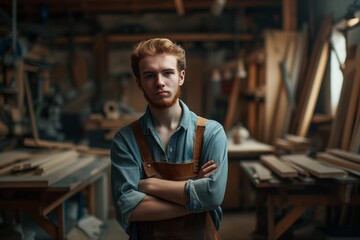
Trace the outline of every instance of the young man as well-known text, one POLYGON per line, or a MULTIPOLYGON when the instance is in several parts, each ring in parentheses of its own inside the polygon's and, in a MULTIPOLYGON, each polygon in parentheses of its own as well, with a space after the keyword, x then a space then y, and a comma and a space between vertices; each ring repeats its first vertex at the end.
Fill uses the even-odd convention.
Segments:
POLYGON ((148 106, 144 115, 137 121, 119 130, 113 140, 111 151, 112 171, 111 177, 113 198, 118 220, 121 225, 127 232, 131 239, 221 239, 217 231, 221 219, 222 213, 220 206, 223 200, 227 179, 227 140, 222 125, 215 121, 202 118, 191 112, 184 102, 179 99, 181 86, 184 84, 186 63, 185 58, 185 52, 183 48, 167 39, 161 38, 156 38, 141 42, 134 48, 131 57, 131 65, 139 88, 148 102, 148 106))

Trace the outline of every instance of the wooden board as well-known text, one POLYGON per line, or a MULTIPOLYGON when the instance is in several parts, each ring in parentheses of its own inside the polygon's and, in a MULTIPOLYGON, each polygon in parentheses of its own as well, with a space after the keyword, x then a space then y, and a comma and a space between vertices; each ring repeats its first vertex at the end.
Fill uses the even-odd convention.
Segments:
POLYGON ((17 176, 12 175, 0 176, 0 188, 45 188, 50 186, 61 179, 74 172, 84 167, 96 159, 94 156, 88 156, 86 157, 82 157, 77 160, 74 164, 59 169, 55 172, 49 175, 43 176, 35 175, 35 173, 32 175, 24 175, 26 176, 16 175, 17 176))
MULTIPOLYGON (((356 124, 355 119, 356 115, 356 111, 358 107, 358 97, 360 93, 360 69, 358 64, 357 64, 355 68, 355 72, 353 78, 351 82, 352 82, 351 88, 349 92, 349 100, 348 105, 346 109, 344 122, 344 126, 342 140, 341 145, 342 149, 347 150, 349 150, 351 142, 352 134, 354 134, 354 125, 356 124)), ((360 44, 358 44, 356 48, 355 63, 359 63, 360 59, 360 44)))
POLYGON ((249 139, 244 141, 239 144, 234 144, 232 140, 228 140, 228 154, 229 158, 237 158, 254 156, 257 157, 261 155, 262 154, 269 154, 274 153, 275 149, 273 146, 260 142, 256 141, 252 139, 249 139))
POLYGON ((305 152, 309 150, 309 145, 299 144, 297 144, 286 139, 278 138, 277 140, 276 138, 275 146, 280 149, 283 150, 294 153, 305 152))
POLYGON ((280 160, 286 164, 287 165, 294 169, 300 174, 305 176, 309 176, 308 172, 306 170, 299 166, 293 163, 287 159, 285 158, 281 158, 280 156, 280 160))
POLYGON ((63 178, 52 185, 51 184, 51 189, 62 190, 71 190, 82 184, 84 180, 101 172, 110 165, 110 163, 109 159, 95 159, 97 160, 91 162, 87 165, 81 168, 80 170, 70 174, 64 178, 63 178))
POLYGON ((342 158, 358 163, 360 163, 360 155, 347 151, 340 149, 330 149, 332 148, 328 149, 327 148, 326 152, 339 157, 342 158))
POLYGON ((0 168, 4 166, 8 165, 17 161, 25 160, 31 157, 33 155, 29 152, 23 151, 10 150, 12 151, 5 151, 0 153, 0 168))
POLYGON ((300 81, 299 89, 298 93, 296 110, 293 117, 292 125, 292 129, 297 135, 305 137, 307 133, 314 111, 323 77, 325 71, 325 67, 327 63, 329 51, 329 46, 328 39, 331 33, 333 17, 330 15, 325 18, 321 24, 319 33, 317 34, 308 66, 307 66, 305 78, 300 81))
POLYGON ((328 153, 318 153, 315 157, 324 161, 330 162, 330 163, 344 167, 351 169, 355 171, 360 171, 360 164, 355 163, 342 158, 337 157, 332 155, 328 153))
MULTIPOLYGON (((281 86, 280 62, 284 60, 286 49, 287 43, 292 39, 296 39, 299 37, 299 33, 294 31, 269 30, 265 32, 265 44, 266 60, 265 67, 266 65, 265 74, 266 79, 265 106, 264 137, 265 142, 269 143, 273 143, 274 139, 274 136, 278 136, 278 134, 273 134, 273 130, 274 126, 276 117, 275 115, 278 107, 276 103, 286 104, 287 100, 283 101, 286 97, 286 93, 280 93, 279 89, 281 89, 280 84, 281 86), (281 100, 278 98, 281 94, 281 100)), ((294 59, 289 57, 286 62, 290 67, 294 63, 294 59)), ((292 45, 290 53, 292 53, 295 48, 296 44, 292 45)), ((279 123, 276 129, 281 128, 281 123, 279 123)), ((295 80, 296 79, 295 75, 291 77, 295 80)), ((300 54, 296 56, 302 56, 300 54)))
POLYGON ((305 169, 311 174, 319 178, 329 178, 341 176, 345 176, 347 173, 343 170, 322 165, 320 162, 310 158, 308 156, 301 154, 294 154, 290 155, 285 155, 280 158, 286 159, 301 167, 305 169))
POLYGON ((311 120, 313 116, 319 93, 320 93, 320 89, 324 75, 329 56, 329 43, 326 41, 322 47, 317 65, 317 69, 313 77, 311 84, 310 90, 305 97, 304 106, 305 106, 300 116, 299 121, 299 126, 297 132, 298 136, 306 137, 310 126, 311 120))
POLYGON ((291 167, 282 162, 279 158, 274 155, 262 155, 260 158, 261 163, 262 163, 273 171, 278 175, 281 176, 279 177, 288 178, 297 177, 298 175, 297 171, 291 167))
POLYGON ((232 89, 230 98, 229 103, 229 107, 228 107, 224 123, 224 129, 227 133, 230 130, 234 123, 234 118, 236 111, 240 89, 241 80, 239 76, 235 77, 234 85, 232 89))
POLYGON ((256 175, 257 176, 253 176, 261 181, 271 180, 273 178, 271 174, 271 171, 267 168, 261 164, 259 163, 251 163, 251 165, 250 165, 253 169, 256 175))
POLYGON ((353 83, 356 69, 356 63, 355 54, 356 50, 354 46, 348 49, 346 61, 346 67, 344 73, 344 77, 339 100, 334 119, 332 123, 331 130, 330 138, 328 143, 328 147, 333 148, 341 148, 341 142, 344 130, 345 118, 347 110, 350 97, 350 92, 352 88, 353 83))

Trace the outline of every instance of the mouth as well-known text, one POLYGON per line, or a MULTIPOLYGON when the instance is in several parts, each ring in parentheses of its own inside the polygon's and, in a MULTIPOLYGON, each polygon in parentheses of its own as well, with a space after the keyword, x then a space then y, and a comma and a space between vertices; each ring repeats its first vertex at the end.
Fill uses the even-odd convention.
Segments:
POLYGON ((166 91, 158 91, 154 94, 157 96, 164 96, 168 95, 168 92, 166 91))

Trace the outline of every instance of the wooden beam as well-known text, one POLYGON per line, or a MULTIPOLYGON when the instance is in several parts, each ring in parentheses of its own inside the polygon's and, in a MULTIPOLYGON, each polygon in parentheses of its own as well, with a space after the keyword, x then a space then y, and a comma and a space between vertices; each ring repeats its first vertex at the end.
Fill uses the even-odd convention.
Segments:
POLYGON ((282 0, 282 7, 283 15, 282 13, 283 19, 283 28, 284 30, 295 31, 297 28, 297 0, 282 0))
MULTIPOLYGON (((230 33, 171 33, 166 34, 161 34, 161 36, 171 39, 173 41, 185 42, 198 41, 198 42, 205 41, 223 41, 227 42, 238 41, 242 41, 246 42, 254 40, 254 35, 245 33, 243 34, 237 35, 230 33)), ((159 35, 155 34, 128 35, 124 34, 113 34, 106 36, 108 43, 135 43, 150 38, 159 37, 159 35)), ((75 36, 73 40, 74 44, 92 44, 94 40, 94 36, 87 35, 85 36, 75 36)), ((56 44, 68 44, 68 37, 58 37, 55 41, 56 44)))
POLYGON ((174 0, 174 4, 175 4, 176 11, 179 16, 183 16, 185 13, 184 5, 183 0, 174 0))

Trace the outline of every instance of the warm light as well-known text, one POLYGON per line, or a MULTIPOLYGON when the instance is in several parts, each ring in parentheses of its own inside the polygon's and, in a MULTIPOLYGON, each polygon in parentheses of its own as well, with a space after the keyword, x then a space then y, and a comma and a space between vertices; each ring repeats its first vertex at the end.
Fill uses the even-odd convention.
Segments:
POLYGON ((347 21, 347 27, 350 28, 354 26, 359 23, 360 19, 359 21, 359 18, 353 18, 348 20, 347 21))

